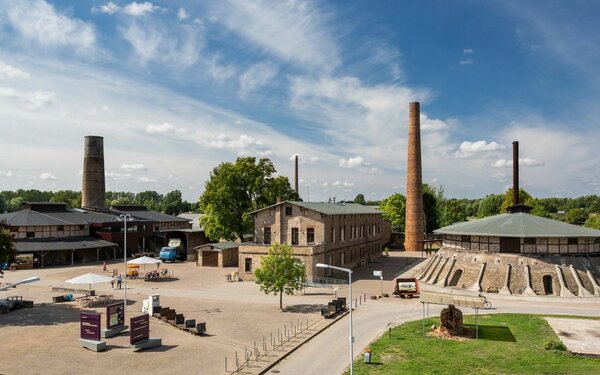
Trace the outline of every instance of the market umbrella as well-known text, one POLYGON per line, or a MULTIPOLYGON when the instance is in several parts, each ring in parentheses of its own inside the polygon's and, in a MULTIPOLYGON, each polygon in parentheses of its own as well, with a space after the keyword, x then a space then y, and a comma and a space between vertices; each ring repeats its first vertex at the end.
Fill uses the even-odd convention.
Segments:
POLYGON ((92 273, 88 273, 65 281, 66 283, 73 284, 89 284, 90 296, 91 294, 91 284, 111 282, 114 278, 106 276, 92 273))
POLYGON ((143 256, 129 261, 128 260, 127 264, 131 264, 144 265, 144 275, 145 273, 145 265, 148 264, 160 264, 161 262, 160 260, 146 256, 143 256))

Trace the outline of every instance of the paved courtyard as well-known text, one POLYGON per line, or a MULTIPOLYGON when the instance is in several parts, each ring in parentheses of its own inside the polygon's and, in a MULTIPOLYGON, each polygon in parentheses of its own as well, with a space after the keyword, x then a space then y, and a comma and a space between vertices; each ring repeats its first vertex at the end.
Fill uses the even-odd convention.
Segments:
MULTIPOLYGON (((151 337, 162 337, 163 347, 134 353, 127 348, 128 334, 107 340, 108 350, 99 354, 79 347, 79 313, 85 309, 104 313, 104 308, 82 309, 73 302, 52 304, 52 297, 66 293, 51 292, 52 287, 87 289, 87 285, 71 285, 63 282, 67 279, 90 272, 101 274, 103 266, 99 264, 6 272, 5 282, 15 282, 34 275, 40 277, 40 281, 3 292, 0 296, 22 295, 24 299, 35 300, 36 307, 0 315, 0 340, 2 347, 0 354, 1 372, 8 374, 59 374, 72 373, 103 374, 107 372, 122 371, 128 374, 144 374, 168 371, 186 373, 200 369, 203 374, 225 374, 225 357, 228 357, 229 371, 233 369, 235 351, 241 359, 246 347, 262 346, 263 336, 268 343, 272 333, 283 332, 285 327, 309 324, 314 327, 323 326, 319 308, 333 298, 333 290, 308 288, 304 293, 283 297, 284 313, 278 309, 278 296, 263 294, 254 282, 226 282, 224 276, 237 268, 197 268, 194 263, 161 264, 174 273, 176 281, 162 282, 128 281, 127 319, 141 314, 141 301, 151 294, 160 293, 161 305, 174 308, 188 319, 207 322, 208 335, 204 337, 194 336, 155 319, 151 320, 151 337)), ((356 298, 379 294, 381 282, 372 276, 372 269, 383 269, 385 278, 383 284, 385 293, 393 291, 394 270, 399 270, 416 259, 393 256, 371 264, 356 272, 354 290, 356 298)), ((116 298, 123 298, 123 290, 112 290, 110 284, 92 285, 97 294, 111 294, 116 298)), ((122 262, 108 263, 108 270, 123 268, 122 262)), ((337 296, 346 296, 347 288, 337 290, 337 296)))
POLYGON ((566 345, 568 350, 574 353, 583 354, 590 354, 600 356, 600 320, 577 319, 557 318, 545 318, 548 322, 562 342, 566 345))

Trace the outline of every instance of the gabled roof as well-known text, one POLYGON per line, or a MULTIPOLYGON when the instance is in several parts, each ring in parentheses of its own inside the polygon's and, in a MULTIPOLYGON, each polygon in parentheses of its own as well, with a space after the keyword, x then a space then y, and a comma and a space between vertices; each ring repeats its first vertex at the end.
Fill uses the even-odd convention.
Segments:
POLYGON ((515 213, 513 214, 501 214, 477 220, 459 223, 434 230, 436 234, 464 235, 487 236, 531 238, 536 237, 600 237, 600 230, 593 229, 570 224, 525 213, 515 213))
POLYGON ((350 203, 341 203, 317 202, 284 201, 268 207, 251 212, 251 214, 258 212, 284 204, 289 204, 312 210, 327 215, 337 215, 360 214, 383 214, 376 207, 350 203))

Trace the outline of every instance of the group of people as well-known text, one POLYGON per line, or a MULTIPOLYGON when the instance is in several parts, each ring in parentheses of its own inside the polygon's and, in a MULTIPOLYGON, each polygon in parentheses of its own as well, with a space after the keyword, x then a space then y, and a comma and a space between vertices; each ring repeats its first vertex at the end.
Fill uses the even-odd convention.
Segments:
MULTIPOLYGON (((121 289, 122 287, 122 281, 123 281, 121 273, 120 275, 119 273, 117 277, 113 276, 111 282, 111 286, 114 290, 115 288, 115 282, 117 286, 117 289, 121 289)), ((106 261, 103 261, 103 273, 106 272, 108 272, 107 267, 106 261)))

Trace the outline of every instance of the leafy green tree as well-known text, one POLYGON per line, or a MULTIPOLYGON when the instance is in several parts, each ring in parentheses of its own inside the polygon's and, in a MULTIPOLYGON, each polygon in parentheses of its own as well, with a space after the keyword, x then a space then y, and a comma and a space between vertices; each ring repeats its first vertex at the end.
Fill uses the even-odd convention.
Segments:
MULTIPOLYGON (((507 213, 507 208, 513 205, 513 188, 511 187, 505 192, 502 203, 499 209, 498 213, 507 213)), ((519 191, 519 200, 520 204, 529 205, 529 201, 533 198, 530 194, 521 188, 519 191)))
POLYGON ((467 220, 467 213, 464 207, 459 200, 453 199, 448 200, 444 201, 440 223, 442 227, 454 224, 454 223, 463 222, 467 220))
POLYGON ((0 197, 0 213, 4 213, 6 209, 6 206, 4 198, 1 194, 0 197))
POLYGON ((6 262, 11 260, 14 258, 15 250, 12 235, 5 221, 1 221, 0 224, 0 262, 6 262))
POLYGON ((586 227, 600 230, 600 214, 591 214, 585 222, 584 226, 586 227))
POLYGON ((143 191, 135 195, 135 203, 137 204, 146 206, 150 210, 158 211, 161 210, 161 203, 163 199, 163 196, 155 191, 143 191))
POLYGON ((60 191, 54 192, 50 202, 59 202, 66 203, 71 208, 77 208, 81 207, 81 193, 76 191, 70 190, 62 190, 60 191))
POLYGON ((366 204, 365 198, 363 194, 359 194, 355 197, 354 202, 354 203, 364 205, 366 204))
POLYGON ((423 184, 423 207, 425 218, 425 233, 432 233, 436 229, 440 228, 440 219, 443 200, 444 188, 441 186, 438 188, 431 186, 427 184, 423 184))
POLYGON ((243 240, 244 233, 252 232, 252 222, 249 212, 275 204, 279 196, 282 200, 297 200, 298 196, 290 187, 288 179, 284 177, 273 178, 272 175, 276 172, 271 160, 264 158, 257 161, 255 157, 241 157, 236 159, 235 163, 225 162, 214 168, 205 186, 205 190, 199 200, 200 204, 200 211, 207 214, 200 219, 208 237, 216 239, 221 238, 232 240, 237 237, 243 240))
POLYGON ((397 232, 404 232, 405 228, 406 205, 406 201, 405 196, 399 193, 395 193, 386 199, 382 200, 380 208, 383 214, 383 218, 391 223, 392 227, 392 231, 397 232))
POLYGON ((161 205, 161 211, 169 215, 177 215, 181 213, 185 209, 183 201, 181 192, 179 190, 175 190, 165 194, 162 200, 161 205))
POLYGON ((300 259, 293 257, 293 249, 291 245, 275 243, 269 247, 268 254, 261 259, 260 267, 256 269, 254 273, 257 283, 266 294, 272 293, 279 294, 279 306, 282 310, 282 297, 283 293, 290 295, 296 291, 301 289, 306 279, 306 271, 303 263, 300 259))
POLYGON ((25 201, 21 196, 17 196, 9 200, 7 207, 7 211, 9 212, 13 212, 18 211, 22 209, 22 205, 25 201))
POLYGON ((119 192, 107 191, 106 194, 106 204, 110 207, 118 205, 135 205, 135 194, 131 192, 119 192))
POLYGON ((503 201, 504 197, 503 195, 490 194, 483 198, 481 200, 478 207, 477 213, 477 217, 480 218, 496 215, 499 211, 503 201))
POLYGON ((586 221, 588 218, 588 216, 583 208, 574 208, 567 211, 565 217, 566 221, 571 224, 579 225, 583 225, 586 221))

